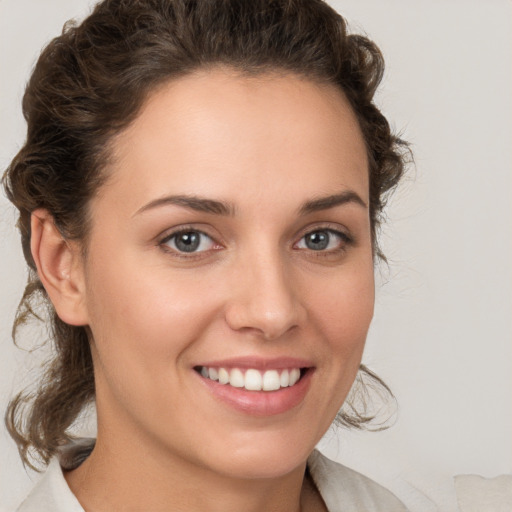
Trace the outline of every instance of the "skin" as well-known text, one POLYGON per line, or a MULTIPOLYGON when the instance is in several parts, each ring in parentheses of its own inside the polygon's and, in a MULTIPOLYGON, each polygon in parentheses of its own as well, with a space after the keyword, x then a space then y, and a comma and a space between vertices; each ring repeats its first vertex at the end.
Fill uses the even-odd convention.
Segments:
POLYGON ((115 138, 108 179, 90 204, 92 223, 85 261, 78 245, 61 239, 46 211, 34 212, 32 248, 40 276, 61 318, 74 325, 89 325, 96 380, 98 433, 96 449, 78 469, 66 474, 67 482, 87 512, 113 510, 200 511, 271 511, 324 510, 325 506, 311 482, 304 478, 307 457, 330 425, 343 402, 356 375, 373 312, 374 296, 373 259, 368 208, 367 154, 357 121, 342 93, 332 86, 317 84, 292 75, 245 77, 223 68, 196 73, 160 87, 149 98, 136 120, 115 138), (307 394, 299 405, 283 413, 266 416, 251 416, 215 399, 192 368, 199 363, 237 356, 298 357, 310 361, 314 369, 307 394), (228 213, 218 214, 169 203, 147 206, 169 195, 207 198, 227 204, 228 213), (200 252, 180 254, 169 235, 183 227, 205 233, 200 252), (302 205, 335 194, 349 194, 360 199, 303 212, 302 205), (331 239, 328 250, 311 250, 305 242, 305 234, 327 230, 331 239))

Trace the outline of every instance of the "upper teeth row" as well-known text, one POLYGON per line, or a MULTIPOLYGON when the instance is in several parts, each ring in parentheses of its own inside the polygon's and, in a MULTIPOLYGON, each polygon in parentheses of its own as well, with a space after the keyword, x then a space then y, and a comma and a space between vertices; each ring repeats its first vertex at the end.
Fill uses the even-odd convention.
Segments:
POLYGON ((206 378, 217 381, 221 384, 228 384, 234 387, 243 388, 253 391, 274 391, 284 387, 293 386, 300 378, 300 369, 298 368, 279 370, 267 370, 263 373, 255 369, 247 369, 244 374, 241 369, 236 368, 229 370, 222 368, 201 367, 201 375, 206 378))

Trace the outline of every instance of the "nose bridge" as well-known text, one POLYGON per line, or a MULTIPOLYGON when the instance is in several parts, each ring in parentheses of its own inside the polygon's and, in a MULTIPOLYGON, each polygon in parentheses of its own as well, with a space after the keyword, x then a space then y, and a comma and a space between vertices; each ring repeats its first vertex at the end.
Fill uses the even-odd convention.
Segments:
POLYGON ((300 315, 300 307, 291 273, 287 267, 285 258, 277 246, 268 246, 264 248, 260 245, 257 249, 239 255, 238 267, 234 287, 236 291, 233 295, 227 314, 227 321, 234 330, 241 330, 256 331, 266 339, 276 339, 298 324, 300 315))

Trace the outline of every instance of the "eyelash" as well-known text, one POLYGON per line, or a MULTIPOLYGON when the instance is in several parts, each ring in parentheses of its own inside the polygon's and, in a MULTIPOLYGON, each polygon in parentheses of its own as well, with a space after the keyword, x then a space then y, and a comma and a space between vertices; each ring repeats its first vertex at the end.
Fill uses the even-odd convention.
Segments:
MULTIPOLYGON (((327 233, 331 237, 333 236, 337 238, 339 246, 331 249, 323 250, 324 249, 316 250, 305 247, 298 250, 304 250, 309 252, 316 257, 327 257, 345 252, 349 246, 354 244, 354 239, 346 233, 337 229, 325 226, 320 226, 313 229, 310 229, 300 237, 299 242, 294 243, 294 246, 301 242, 311 235, 321 233, 327 233)), ((331 243, 330 237, 328 242, 331 243)))
POLYGON ((212 249, 205 251, 193 251, 189 252, 177 250, 172 248, 167 245, 170 241, 174 240, 181 235, 192 233, 198 234, 211 240, 214 245, 218 246, 219 249, 223 247, 215 241, 213 237, 201 230, 190 226, 185 226, 165 236, 157 243, 165 252, 173 255, 174 257, 186 259, 195 259, 212 250, 216 250, 217 249, 212 249))
MULTIPOLYGON (((216 242, 214 238, 203 231, 192 226, 185 226, 164 236, 157 244, 167 253, 171 254, 175 257, 190 260, 203 257, 205 253, 221 249, 222 245, 216 242), (201 236, 207 237, 216 248, 200 251, 193 251, 187 252, 169 247, 168 243, 172 240, 182 235, 190 233, 198 234, 201 236)), ((326 257, 342 253, 346 251, 347 247, 354 244, 354 239, 346 233, 328 226, 323 225, 308 230, 302 234, 298 241, 292 245, 296 250, 309 252, 316 257, 326 257), (316 233, 326 233, 339 239, 340 247, 327 250, 316 250, 308 248, 296 248, 297 244, 302 241, 309 235, 312 235, 316 233)))

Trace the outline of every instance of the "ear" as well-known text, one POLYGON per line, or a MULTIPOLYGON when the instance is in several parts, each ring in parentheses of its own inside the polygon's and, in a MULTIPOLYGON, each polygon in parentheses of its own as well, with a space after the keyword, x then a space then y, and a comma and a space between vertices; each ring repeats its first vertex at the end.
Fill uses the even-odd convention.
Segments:
POLYGON ((31 218, 31 252, 36 265, 39 277, 60 319, 68 324, 78 326, 88 324, 85 296, 85 286, 82 256, 79 245, 75 242, 65 240, 56 226, 52 216, 47 210, 39 209, 33 212, 31 218))

